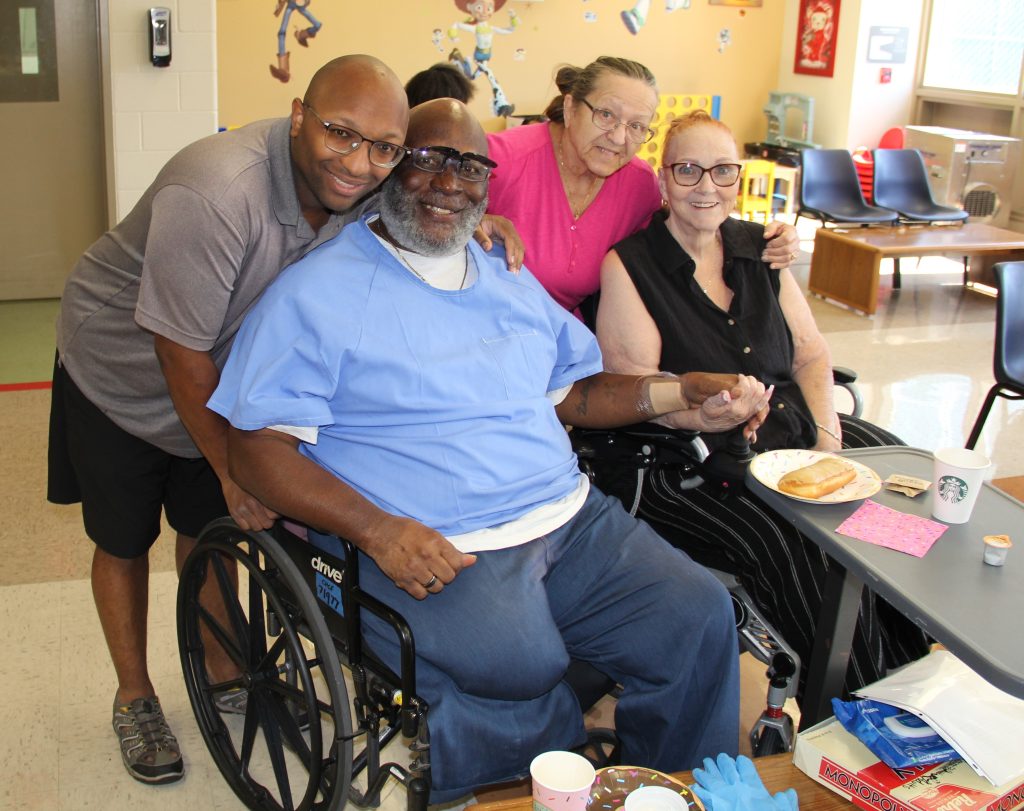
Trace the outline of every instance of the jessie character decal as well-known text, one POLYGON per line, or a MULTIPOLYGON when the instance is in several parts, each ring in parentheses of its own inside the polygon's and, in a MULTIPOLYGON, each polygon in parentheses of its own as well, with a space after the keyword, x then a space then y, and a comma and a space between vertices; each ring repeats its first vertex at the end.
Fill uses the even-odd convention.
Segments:
POLYGON ((449 56, 449 61, 458 66, 470 80, 474 80, 478 75, 483 74, 487 79, 492 89, 493 99, 492 107, 496 116, 507 117, 513 113, 514 107, 508 100, 493 72, 487 64, 491 58, 493 38, 495 34, 511 34, 520 22, 514 10, 509 10, 509 27, 501 27, 491 24, 490 20, 505 4, 506 0, 455 0, 455 5, 462 11, 470 15, 468 19, 453 23, 448 32, 449 39, 457 42, 459 30, 472 33, 476 37, 472 61, 463 56, 459 49, 453 49, 449 56))

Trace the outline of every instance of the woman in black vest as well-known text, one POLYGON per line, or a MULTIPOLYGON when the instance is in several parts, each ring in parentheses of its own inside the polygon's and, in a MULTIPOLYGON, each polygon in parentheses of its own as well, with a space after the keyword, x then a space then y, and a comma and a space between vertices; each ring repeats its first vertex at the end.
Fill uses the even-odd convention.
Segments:
MULTIPOLYGON (((752 443, 756 451, 787 448, 837 449, 902 443, 897 437, 869 423, 834 411, 830 351, 790 270, 773 270, 759 258, 764 248, 763 225, 731 218, 738 192, 741 167, 731 130, 702 111, 676 119, 667 134, 658 184, 669 208, 640 232, 618 243, 603 261, 597 331, 607 370, 629 374, 701 370, 745 373, 775 387, 768 417, 752 443)), ((745 495, 723 499, 707 485, 683 491, 673 473, 659 470, 649 478, 638 511, 671 542, 701 563, 736 574, 766 616, 803 658, 802 690, 828 562, 821 550, 768 508, 745 495)), ((866 590, 845 686, 851 690, 883 677, 888 669, 922 656, 929 650, 924 632, 866 590)), ((701 435, 711 450, 725 442, 722 433, 701 435)))

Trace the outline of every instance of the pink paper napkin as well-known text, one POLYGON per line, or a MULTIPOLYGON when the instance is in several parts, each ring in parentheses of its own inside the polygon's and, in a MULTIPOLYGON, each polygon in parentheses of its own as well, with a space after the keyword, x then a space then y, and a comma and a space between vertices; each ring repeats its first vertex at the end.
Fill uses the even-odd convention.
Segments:
POLYGON ((935 541, 948 528, 944 524, 928 519, 900 512, 866 498, 860 507, 835 530, 840 534, 922 558, 935 541))

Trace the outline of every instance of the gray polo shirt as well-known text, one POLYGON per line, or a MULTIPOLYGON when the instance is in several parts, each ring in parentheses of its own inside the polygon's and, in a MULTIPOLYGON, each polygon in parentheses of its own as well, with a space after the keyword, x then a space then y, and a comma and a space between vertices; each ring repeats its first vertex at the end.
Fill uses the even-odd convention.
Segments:
POLYGON ((57 330, 57 345, 63 364, 84 394, 123 429, 175 455, 194 458, 200 455, 175 411, 154 350, 154 332, 193 350, 209 351, 218 368, 222 367, 241 321, 267 285, 285 267, 340 231, 344 219, 334 214, 317 235, 302 216, 293 182, 288 119, 273 119, 214 135, 188 146, 172 158, 126 218, 92 245, 76 264, 64 291, 57 330))

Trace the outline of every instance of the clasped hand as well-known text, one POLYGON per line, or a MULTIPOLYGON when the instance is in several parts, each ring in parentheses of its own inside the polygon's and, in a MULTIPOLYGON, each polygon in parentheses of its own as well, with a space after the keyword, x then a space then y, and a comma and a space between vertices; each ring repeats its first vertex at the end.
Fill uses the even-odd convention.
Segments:
POLYGON ((745 422, 744 434, 750 439, 754 439, 757 430, 768 416, 768 407, 774 387, 765 388, 763 383, 750 375, 700 374, 684 375, 683 392, 688 403, 699 406, 697 417, 699 422, 698 431, 713 433, 725 431, 745 422))
POLYGON ((692 773, 696 782, 692 789, 702 801, 708 811, 798 811, 798 796, 793 788, 771 795, 763 784, 754 764, 749 758, 741 755, 734 760, 728 754, 722 753, 717 756, 717 763, 710 758, 704 758, 704 768, 695 768, 692 773))

